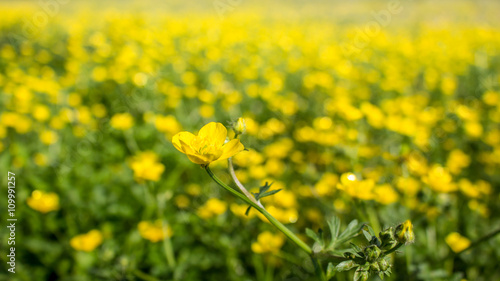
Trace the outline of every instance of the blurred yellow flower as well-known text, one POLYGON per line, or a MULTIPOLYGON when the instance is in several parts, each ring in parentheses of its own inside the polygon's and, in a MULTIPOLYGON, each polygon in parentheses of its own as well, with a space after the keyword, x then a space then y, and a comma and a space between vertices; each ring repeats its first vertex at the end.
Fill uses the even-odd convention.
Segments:
POLYGON ((434 191, 446 193, 456 191, 458 187, 454 182, 453 184, 453 179, 450 173, 444 168, 438 165, 434 165, 429 171, 427 175, 422 178, 422 181, 430 186, 434 191))
POLYGON ((102 104, 93 104, 91 107, 91 111, 93 115, 99 118, 106 116, 107 111, 105 106, 102 104))
POLYGON ((194 163, 202 165, 207 165, 214 161, 219 160, 226 159, 233 156, 243 150, 244 148, 239 139, 234 139, 226 143, 227 129, 220 123, 211 122, 201 128, 197 136, 196 136, 189 132, 180 132, 173 137, 172 142, 176 149, 187 155, 190 160, 194 163))
POLYGON ((466 168, 470 163, 470 156, 466 154, 462 151, 458 149, 455 149, 450 152, 446 165, 449 170, 452 174, 459 174, 463 168, 466 168))
POLYGON ((190 205, 190 201, 188 197, 182 194, 175 197, 175 203, 177 206, 177 207, 182 209, 186 208, 190 205))
POLYGON ((246 131, 246 124, 244 118, 242 118, 240 117, 236 122, 234 126, 234 129, 238 135, 244 134, 246 131))
POLYGON ((449 247, 456 253, 460 252, 469 247, 471 243, 470 240, 456 232, 452 232, 446 236, 445 240, 449 247))
POLYGON ((474 122, 470 121, 472 122, 466 122, 464 126, 466 134, 473 138, 478 138, 482 135, 483 131, 483 127, 482 126, 479 122, 474 122))
POLYGON ((134 124, 134 120, 132 116, 128 113, 120 113, 113 115, 113 116, 110 121, 111 126, 116 129, 119 130, 126 130, 130 129, 133 125, 134 124))
POLYGON ((252 243, 251 247, 252 251, 258 254, 267 253, 278 253, 280 250, 285 241, 284 237, 282 235, 278 234, 273 234, 268 231, 266 231, 259 234, 256 242, 252 243))
POLYGON ((157 130, 161 132, 166 133, 169 139, 176 133, 180 130, 181 130, 181 126, 180 124, 175 117, 171 115, 167 116, 156 115, 154 119, 154 123, 157 130))
POLYGON ((58 139, 58 135, 53 131, 47 130, 45 130, 40 133, 40 139, 43 144, 50 145, 56 143, 58 139))
POLYGON ((40 153, 36 153, 33 157, 33 162, 37 165, 42 167, 47 165, 48 160, 46 155, 40 153))
POLYGON ((100 231, 96 229, 92 230, 87 233, 78 235, 74 237, 70 240, 70 244, 73 249, 80 251, 91 252, 101 244, 103 240, 103 237, 100 231))
POLYGON ((55 193, 51 192, 47 193, 43 191, 38 190, 34 190, 31 195, 27 200, 27 204, 33 209, 42 213, 46 213, 60 209, 59 208, 59 196, 55 193))
POLYGON ((375 184, 374 180, 370 179, 364 180, 358 180, 353 173, 343 173, 340 178, 340 183, 337 184, 337 188, 344 191, 352 197, 357 198, 364 200, 370 200, 374 199, 374 195, 373 190, 375 184))
POLYGON ((48 107, 44 105, 36 105, 34 108, 32 113, 34 118, 39 121, 46 121, 50 116, 50 111, 48 107))
POLYGON ((170 237, 173 235, 173 231, 171 229, 168 225, 164 225, 161 220, 157 220, 153 222, 145 221, 141 221, 138 225, 139 232, 142 237, 154 243, 164 240, 166 237, 170 237))
POLYGON ((147 180, 158 181, 165 169, 164 165, 158 162, 158 156, 154 152, 150 151, 145 151, 147 152, 142 152, 132 158, 130 162, 130 166, 134 173, 134 177, 136 181, 141 182, 147 180))
POLYGON ((387 184, 383 184, 381 185, 377 185, 374 189, 374 199, 379 202, 386 205, 389 204, 396 202, 399 198, 399 196, 397 192, 393 189, 391 185, 387 184))
POLYGON ((199 208, 198 212, 197 212, 199 216, 205 219, 208 219, 215 216, 225 213, 227 209, 227 203, 216 198, 210 198, 204 205, 199 208))

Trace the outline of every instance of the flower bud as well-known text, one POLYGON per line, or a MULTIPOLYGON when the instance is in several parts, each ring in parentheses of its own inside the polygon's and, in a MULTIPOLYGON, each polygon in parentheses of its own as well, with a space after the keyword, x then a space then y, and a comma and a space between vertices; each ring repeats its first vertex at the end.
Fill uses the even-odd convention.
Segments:
POLYGON ((389 268, 389 264, 386 259, 380 259, 382 260, 378 261, 378 264, 381 271, 385 271, 389 268))
POLYGON ((358 281, 367 281, 369 276, 367 271, 363 271, 357 270, 354 275, 354 276, 353 280, 358 281))
POLYGON ((377 246, 373 245, 372 245, 370 246, 369 246, 364 250, 367 261, 372 262, 376 261, 379 257, 381 253, 381 251, 377 246))
POLYGON ((246 131, 246 124, 243 118, 240 117, 234 124, 233 127, 235 131, 236 135, 241 135, 245 133, 246 131))
POLYGON ((391 227, 379 233, 379 235, 381 242, 381 248, 384 250, 389 250, 394 247, 397 243, 397 241, 395 237, 393 228, 391 227))
POLYGON ((380 268, 379 263, 375 262, 374 262, 370 264, 370 269, 375 272, 379 272, 380 270, 380 268))
POLYGON ((399 243, 404 243, 406 244, 413 243, 415 238, 414 237, 413 226, 410 220, 408 220, 403 223, 397 226, 394 234, 399 243))

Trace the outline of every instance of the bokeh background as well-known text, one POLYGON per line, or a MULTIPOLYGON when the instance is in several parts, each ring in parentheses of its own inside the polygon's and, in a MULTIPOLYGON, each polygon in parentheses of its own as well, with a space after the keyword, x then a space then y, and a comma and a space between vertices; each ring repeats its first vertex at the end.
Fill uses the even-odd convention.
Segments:
MULTIPOLYGON (((246 205, 219 189, 205 172, 172 147, 171 136, 182 130, 194 132, 212 120, 227 125, 243 116, 248 131, 240 138, 247 149, 234 158, 239 179, 253 191, 267 181, 283 191, 263 201, 269 211, 308 243, 313 242, 303 234, 306 228, 324 227, 326 217, 338 215, 345 224, 354 218, 369 223, 377 231, 411 218, 417 241, 394 257, 393 280, 499 280, 500 237, 491 238, 465 252, 460 252, 500 226, 499 201, 500 131, 500 4, 496 1, 277 1, 218 0, 209 1, 1 1, 0 6, 0 119, 1 222, 7 225, 7 171, 16 173, 16 274, 7 273, 7 228, 0 231, 2 269, 0 280, 315 280, 310 260, 253 211, 245 217, 246 205)), ((211 164, 216 175, 231 184, 225 160, 211 164)), ((337 274, 337 280, 352 280, 352 273, 337 274)))

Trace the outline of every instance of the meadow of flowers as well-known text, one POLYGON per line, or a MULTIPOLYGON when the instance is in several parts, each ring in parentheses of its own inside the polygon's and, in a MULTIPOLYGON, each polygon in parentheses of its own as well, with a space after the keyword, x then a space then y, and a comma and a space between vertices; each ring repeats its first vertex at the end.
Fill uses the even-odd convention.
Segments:
MULTIPOLYGON (((376 234, 411 219, 415 242, 391 256, 392 275, 384 280, 500 280, 497 263, 500 259, 500 150, 500 21, 494 17, 500 5, 490 1, 454 1, 436 6, 396 0, 402 9, 391 11, 391 19, 374 25, 374 14, 387 9, 389 1, 368 1, 352 4, 332 3, 328 10, 321 4, 272 4, 273 9, 241 1, 215 1, 202 10, 174 12, 107 9, 96 11, 61 3, 52 15, 36 4, 27 7, 5 3, 0 9, 0 164, 1 184, 1 280, 317 280, 311 260, 254 209, 224 191, 197 164, 207 164, 224 183, 234 185, 226 160, 211 161, 232 156, 236 176, 252 193, 272 183, 271 190, 282 190, 261 200, 268 212, 310 246, 314 243, 305 230, 327 229, 325 220, 336 215, 344 228, 353 219, 369 224, 376 234), (182 154, 181 140, 171 140, 181 131, 195 132, 212 121, 224 124, 231 140, 236 133, 240 142, 211 158, 189 158, 182 154), (7 171, 16 173, 16 274, 8 273, 7 188, 7 171)), ((332 280, 353 280, 353 271, 336 273, 332 280)), ((368 245, 362 234, 352 240, 359 245, 368 245)))

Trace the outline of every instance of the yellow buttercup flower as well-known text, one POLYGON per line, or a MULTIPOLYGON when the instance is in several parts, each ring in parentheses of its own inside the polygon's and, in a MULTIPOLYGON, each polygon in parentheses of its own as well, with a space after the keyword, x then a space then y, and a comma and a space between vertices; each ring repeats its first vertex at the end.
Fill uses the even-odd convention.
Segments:
POLYGON ((176 149, 187 155, 191 162, 205 166, 217 160, 226 159, 233 156, 243 150, 244 148, 239 139, 234 139, 226 143, 227 130, 221 123, 211 122, 200 129, 199 133, 196 136, 189 132, 180 132, 173 137, 172 142, 176 149))
POLYGON ((51 211, 58 210, 59 208, 59 198, 57 194, 52 192, 48 193, 39 190, 35 190, 27 200, 27 204, 33 209, 42 213, 47 213, 51 211))
POLYGON ((227 208, 227 203, 223 201, 216 198, 210 198, 198 211, 198 215, 204 219, 208 219, 215 216, 220 215, 226 212, 227 208))
POLYGON ((89 252, 93 251, 96 248, 102 243, 103 237, 100 231, 98 230, 92 230, 87 233, 75 236, 70 240, 70 244, 75 250, 89 252))
POLYGON ((460 252, 469 247, 471 243, 469 239, 463 236, 456 232, 453 232, 446 236, 445 240, 452 250, 456 253, 460 252))
POLYGON ((133 125, 134 124, 134 120, 132 116, 128 113, 118 113, 120 114, 116 114, 111 118, 110 123, 112 127, 118 130, 126 130, 130 129, 133 125))
POLYGON ((164 240, 167 237, 171 237, 173 234, 173 232, 168 226, 164 228, 164 226, 161 220, 157 220, 153 222, 145 221, 141 221, 138 225, 139 232, 142 237, 154 243, 164 240))
POLYGON ((131 169, 134 171, 134 177, 136 181, 141 182, 145 180, 157 181, 160 179, 163 172, 166 167, 158 161, 158 156, 154 152, 150 151, 145 151, 147 152, 142 152, 132 158, 130 164, 131 169))
POLYGON ((266 231, 258 235, 257 242, 252 243, 251 247, 253 252, 260 254, 265 253, 278 253, 280 250, 285 241, 284 237, 278 234, 275 235, 268 231, 266 231))

